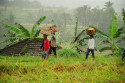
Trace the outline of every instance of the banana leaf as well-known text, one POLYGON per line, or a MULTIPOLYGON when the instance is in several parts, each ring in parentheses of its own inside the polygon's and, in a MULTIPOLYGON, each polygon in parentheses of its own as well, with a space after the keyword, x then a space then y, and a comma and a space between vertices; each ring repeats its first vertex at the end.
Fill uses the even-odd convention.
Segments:
POLYGON ((109 28, 109 35, 112 40, 114 37, 115 37, 117 29, 117 19, 115 14, 112 15, 112 20, 110 25, 109 28))
POLYGON ((33 37, 35 33, 37 26, 39 26, 41 22, 43 22, 46 18, 46 16, 41 17, 37 22, 36 22, 32 28, 31 35, 31 37, 33 37))
POLYGON ((121 34, 124 34, 125 32, 125 27, 122 27, 118 29, 115 36, 113 37, 116 38, 117 38, 121 36, 121 34))
POLYGON ((77 35, 78 29, 78 18, 76 16, 76 24, 75 28, 74 37, 78 36, 77 35))
POLYGON ((26 37, 28 37, 23 34, 25 33, 22 33, 22 31, 12 26, 8 25, 6 25, 5 28, 9 29, 17 34, 22 36, 26 37))
POLYGON ((14 24, 18 26, 18 27, 22 32, 23 33, 28 37, 30 37, 30 33, 29 32, 25 27, 18 23, 16 23, 14 24))
POLYGON ((122 49, 119 47, 115 45, 115 47, 114 45, 116 55, 118 56, 122 54, 122 49))
POLYGON ((36 31, 33 37, 35 37, 39 36, 40 30, 40 29, 36 31))
POLYGON ((6 33, 2 35, 5 37, 15 37, 17 35, 15 33, 9 31, 6 33))

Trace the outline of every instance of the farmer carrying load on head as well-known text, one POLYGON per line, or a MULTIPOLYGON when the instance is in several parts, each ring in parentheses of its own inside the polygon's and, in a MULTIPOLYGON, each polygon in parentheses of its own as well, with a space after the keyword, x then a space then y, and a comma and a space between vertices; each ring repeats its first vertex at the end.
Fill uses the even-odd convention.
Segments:
POLYGON ((56 25, 52 25, 54 26, 48 27, 52 32, 51 33, 52 38, 51 36, 50 44, 49 57, 51 53, 53 51, 55 57, 57 57, 56 54, 56 41, 55 32, 59 31, 58 30, 58 27, 56 25))
POLYGON ((54 52, 54 56, 57 57, 56 54, 56 41, 55 32, 52 32, 52 34, 51 37, 52 35, 50 42, 50 46, 49 53, 49 57, 52 51, 54 52))
POLYGON ((44 54, 42 54, 44 56, 44 60, 46 58, 47 55, 47 58, 49 58, 49 56, 51 54, 52 50, 52 49, 56 58, 56 37, 55 37, 55 32, 57 32, 58 31, 58 27, 55 25, 48 27, 48 29, 41 29, 41 32, 43 35, 44 36, 44 39, 42 45, 41 45, 40 50, 41 50, 41 48, 43 48, 43 52, 44 54), (52 35, 52 37, 50 42, 50 50, 49 50, 49 42, 47 38, 47 35, 52 35), (49 51, 49 53, 48 52, 49 51), (48 54, 49 54, 49 55, 48 54))
POLYGON ((49 42, 47 38, 47 35, 43 34, 44 39, 42 43, 40 48, 39 49, 39 50, 43 49, 42 57, 45 59, 47 58, 49 49, 50 47, 49 46, 49 42))
POLYGON ((91 51, 93 58, 94 59, 95 58, 94 53, 94 41, 93 34, 95 33, 95 29, 91 28, 88 28, 87 30, 87 34, 91 37, 90 38, 88 41, 88 46, 86 54, 86 58, 84 59, 87 59, 90 52, 91 51))

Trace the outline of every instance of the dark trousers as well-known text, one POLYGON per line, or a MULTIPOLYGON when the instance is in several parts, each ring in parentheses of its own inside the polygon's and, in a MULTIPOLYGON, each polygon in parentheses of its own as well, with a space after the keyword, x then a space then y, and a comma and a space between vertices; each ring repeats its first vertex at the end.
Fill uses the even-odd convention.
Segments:
POLYGON ((125 53, 122 57, 122 62, 125 56, 125 53))
POLYGON ((90 52, 91 51, 93 58, 95 58, 94 53, 94 49, 87 49, 86 58, 84 59, 87 59, 90 52))
POLYGON ((50 47, 49 52, 50 55, 52 51, 53 51, 53 52, 56 57, 56 47, 50 47))

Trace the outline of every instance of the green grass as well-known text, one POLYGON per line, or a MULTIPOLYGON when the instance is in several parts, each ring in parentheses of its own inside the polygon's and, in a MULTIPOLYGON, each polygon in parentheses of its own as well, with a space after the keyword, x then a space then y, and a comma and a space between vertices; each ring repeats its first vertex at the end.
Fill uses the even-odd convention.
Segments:
MULTIPOLYGON (((79 55, 79 57, 71 57, 65 58, 67 57, 62 57, 59 55, 63 55, 59 52, 56 53, 58 53, 58 57, 56 58, 52 56, 46 61, 43 61, 41 57, 39 56, 36 57, 28 56, 11 57, 5 56, 0 56, 0 83, 23 83, 21 82, 28 83, 68 83, 91 83, 125 83, 125 61, 121 61, 121 57, 111 56, 96 56, 95 60, 92 59, 92 56, 89 56, 88 60, 84 61, 82 60, 86 57, 85 56, 79 55)), ((64 51, 63 49, 62 51, 64 51)))

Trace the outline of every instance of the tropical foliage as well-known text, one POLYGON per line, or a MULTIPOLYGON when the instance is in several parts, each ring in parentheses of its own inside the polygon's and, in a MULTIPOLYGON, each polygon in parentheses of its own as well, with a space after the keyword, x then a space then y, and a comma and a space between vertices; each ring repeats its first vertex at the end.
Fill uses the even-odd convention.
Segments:
POLYGON ((113 55, 117 54, 115 55, 121 55, 121 51, 122 47, 121 47, 117 44, 120 43, 122 39, 120 38, 121 36, 125 31, 123 27, 118 29, 117 31, 117 19, 115 14, 112 15, 112 20, 110 25, 109 28, 109 34, 107 34, 96 28, 96 32, 100 34, 101 35, 107 39, 105 41, 105 39, 99 42, 98 46, 105 44, 108 45, 106 44, 110 44, 108 46, 104 47, 101 49, 100 50, 101 52, 105 50, 112 50, 113 55))
POLYGON ((40 28, 37 27, 41 24, 39 23, 43 22, 46 18, 46 16, 42 17, 33 25, 33 26, 31 31, 27 31, 29 30, 25 28, 25 27, 18 23, 16 23, 14 24, 18 27, 10 26, 12 25, 7 25, 4 27, 8 29, 12 31, 10 33, 10 31, 6 34, 3 35, 6 37, 10 37, 8 39, 1 42, 2 43, 8 42, 8 41, 12 42, 22 40, 28 38, 32 39, 33 38, 37 37, 38 36, 40 32, 40 28))
MULTIPOLYGON (((109 34, 107 34, 103 32, 97 28, 94 27, 90 25, 89 27, 95 28, 97 33, 94 37, 95 38, 105 38, 97 44, 96 47, 102 47, 100 46, 105 44, 105 46, 101 46, 103 47, 99 50, 101 52, 105 50, 111 50, 113 55, 117 54, 115 55, 121 55, 121 49, 124 47, 120 47, 119 44, 124 38, 123 39, 125 31, 124 27, 120 28, 117 30, 117 19, 115 14, 113 14, 112 17, 111 23, 109 27, 109 34)), ((83 30, 77 35, 73 41, 74 44, 75 42, 78 43, 74 45, 76 46, 74 46, 78 52, 82 51, 83 52, 85 51, 83 50, 80 49, 81 45, 82 47, 87 45, 86 40, 90 39, 89 38, 89 36, 87 36, 85 32, 86 31, 85 29, 83 30)))

